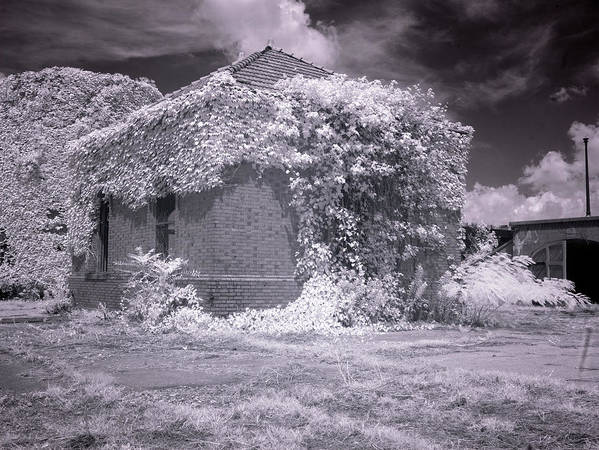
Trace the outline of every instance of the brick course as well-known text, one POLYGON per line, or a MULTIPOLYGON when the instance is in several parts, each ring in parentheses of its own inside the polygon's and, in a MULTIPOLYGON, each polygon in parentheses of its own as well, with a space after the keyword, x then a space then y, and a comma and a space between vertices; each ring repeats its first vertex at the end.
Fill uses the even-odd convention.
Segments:
MULTIPOLYGON (((225 187, 206 192, 187 195, 177 199, 177 208, 168 219, 174 222, 174 234, 169 236, 169 255, 189 260, 185 271, 193 271, 194 276, 186 278, 186 282, 193 284, 207 303, 206 308, 220 314, 225 314, 251 307, 267 307, 290 302, 299 295, 300 286, 294 278, 297 222, 293 211, 289 205, 288 179, 281 170, 267 170, 261 178, 250 166, 242 165, 237 168, 225 187)), ((156 247, 155 206, 151 204, 134 211, 114 200, 110 200, 108 259, 108 273, 98 273, 95 255, 100 254, 97 236, 93 245, 95 252, 84 261, 77 261, 70 285, 76 303, 91 308, 101 302, 117 308, 125 279, 114 263, 127 261, 127 255, 141 245, 143 252, 156 247)))

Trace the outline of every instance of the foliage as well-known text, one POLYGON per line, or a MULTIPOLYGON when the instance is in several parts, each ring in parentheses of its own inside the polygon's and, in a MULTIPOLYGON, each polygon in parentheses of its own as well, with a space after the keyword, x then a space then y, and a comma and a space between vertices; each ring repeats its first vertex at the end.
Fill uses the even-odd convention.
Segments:
POLYGON ((491 227, 483 224, 471 223, 462 225, 463 231, 463 236, 464 245, 463 256, 466 257, 473 254, 489 253, 498 246, 498 241, 496 236, 491 227))
POLYGON ((68 275, 70 265, 65 219, 72 188, 72 181, 68 169, 67 142, 119 120, 132 111, 161 97, 156 88, 144 82, 135 81, 125 76, 100 74, 69 68, 51 68, 36 72, 25 72, 0 79, 0 193, 0 257, 4 261, 0 266, 0 291, 16 286, 26 290, 35 288, 57 290, 68 275))
POLYGON ((445 320, 459 320, 477 324, 486 322, 493 311, 501 307, 520 305, 564 306, 571 307, 588 305, 589 300, 586 296, 574 292, 574 286, 571 281, 562 279, 536 279, 528 267, 534 263, 531 258, 524 256, 511 257, 503 252, 490 255, 475 254, 466 259, 452 274, 448 274, 444 279, 438 307, 443 310, 433 311, 434 315, 445 320))
POLYGON ((405 297, 399 298, 389 288, 397 288, 397 284, 391 280, 373 280, 366 282, 362 278, 345 274, 342 276, 316 275, 305 282, 299 298, 283 307, 279 306, 262 310, 249 308, 245 311, 232 314, 226 318, 217 318, 205 313, 201 308, 182 308, 166 318, 161 325, 163 330, 173 329, 190 332, 198 330, 227 331, 241 331, 247 333, 279 334, 300 333, 339 334, 361 334, 368 330, 373 331, 413 329, 418 326, 408 324, 405 318, 409 302, 405 297))
POLYGON ((198 298, 195 288, 191 285, 180 287, 175 284, 176 275, 181 271, 186 262, 180 258, 163 258, 160 253, 156 253, 153 249, 145 253, 138 246, 135 253, 129 255, 129 262, 123 270, 131 274, 126 284, 122 300, 122 307, 130 318, 140 321, 145 328, 150 330, 160 326, 164 320, 181 308, 188 308, 199 311, 201 299, 198 298))
POLYGON ((46 305, 45 311, 49 314, 53 315, 54 314, 58 314, 67 313, 71 311, 73 306, 72 298, 66 295, 62 297, 54 298, 48 301, 46 305))
POLYGON ((413 88, 402 90, 392 83, 388 85, 338 76, 317 80, 297 78, 280 82, 276 90, 255 90, 240 84, 225 70, 208 77, 195 90, 136 111, 126 121, 92 133, 73 144, 73 165, 79 180, 76 199, 80 208, 73 211, 71 230, 76 253, 84 253, 93 228, 94 200, 98 192, 110 195, 133 207, 141 206, 153 198, 170 193, 182 195, 211 189, 226 182, 229 167, 248 161, 259 170, 272 167, 285 170, 289 175, 293 204, 299 215, 299 272, 304 278, 349 269, 359 274, 382 278, 400 269, 404 261, 416 257, 425 249, 431 250, 444 245, 444 230, 437 224, 441 211, 457 212, 463 203, 466 151, 473 130, 448 121, 444 107, 434 104, 432 93, 413 88))
POLYGON ((325 276, 316 276, 306 282, 299 298, 283 308, 272 308, 264 310, 249 309, 244 312, 233 314, 225 320, 231 328, 246 331, 272 334, 313 332, 325 334, 329 334, 341 331, 342 324, 339 319, 338 314, 339 309, 346 301, 343 291, 333 280, 325 276))
POLYGON ((145 253, 138 247, 135 254, 129 254, 129 263, 119 263, 130 276, 122 300, 123 309, 128 318, 140 322, 146 330, 157 331, 179 330, 184 331, 208 330, 219 331, 241 331, 251 333, 282 334, 289 333, 318 333, 322 334, 359 333, 366 327, 381 329, 386 325, 395 329, 411 328, 404 319, 409 303, 398 282, 390 277, 383 280, 374 279, 368 282, 354 273, 347 272, 340 276, 316 275, 305 283, 300 297, 286 306, 261 310, 251 309, 233 314, 226 318, 214 317, 204 311, 194 288, 190 285, 181 288, 176 285, 176 278, 181 272, 185 262, 179 258, 164 258, 153 250, 145 253))

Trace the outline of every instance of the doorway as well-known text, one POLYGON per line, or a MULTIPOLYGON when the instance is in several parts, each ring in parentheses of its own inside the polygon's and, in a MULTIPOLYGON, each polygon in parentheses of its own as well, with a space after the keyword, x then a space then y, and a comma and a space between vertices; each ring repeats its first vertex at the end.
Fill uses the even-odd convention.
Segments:
POLYGON ((599 303, 599 242, 580 239, 566 240, 566 256, 567 278, 575 283, 575 290, 590 297, 593 303, 599 303))

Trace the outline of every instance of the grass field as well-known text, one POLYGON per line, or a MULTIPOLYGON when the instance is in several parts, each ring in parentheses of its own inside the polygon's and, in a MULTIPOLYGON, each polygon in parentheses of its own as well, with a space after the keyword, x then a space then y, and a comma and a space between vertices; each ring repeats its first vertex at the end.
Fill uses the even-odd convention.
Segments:
MULTIPOLYGON (((44 390, 19 394, 0 391, 0 447, 133 448, 513 448, 599 448, 599 391, 591 385, 578 385, 553 379, 500 372, 447 369, 434 363, 436 355, 447 355, 459 348, 495 345, 483 339, 485 332, 461 333, 454 330, 432 331, 424 338, 403 340, 393 343, 375 336, 334 338, 299 336, 276 337, 232 335, 149 335, 115 323, 90 320, 89 315, 64 323, 37 326, 17 325, 0 327, 2 346, 11 356, 28 362, 31 377, 46 380, 44 390), (146 371, 130 371, 133 362, 146 371)), ((576 319, 546 317, 538 333, 559 333, 567 321, 576 319)))

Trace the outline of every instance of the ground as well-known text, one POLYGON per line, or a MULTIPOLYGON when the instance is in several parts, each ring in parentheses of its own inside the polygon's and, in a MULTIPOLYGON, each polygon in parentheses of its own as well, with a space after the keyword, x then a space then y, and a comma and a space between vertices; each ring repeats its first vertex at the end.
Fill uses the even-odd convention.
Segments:
POLYGON ((502 319, 511 328, 475 329, 448 328, 359 336, 332 337, 300 336, 271 337, 234 334, 148 334, 120 322, 100 320, 97 313, 76 314, 70 321, 29 324, 21 323, 0 325, 0 425, 0 447, 87 447, 168 448, 180 447, 243 448, 527 448, 599 448, 599 316, 595 313, 570 313, 556 310, 528 309, 502 319), (583 362, 585 339, 589 344, 583 362))

